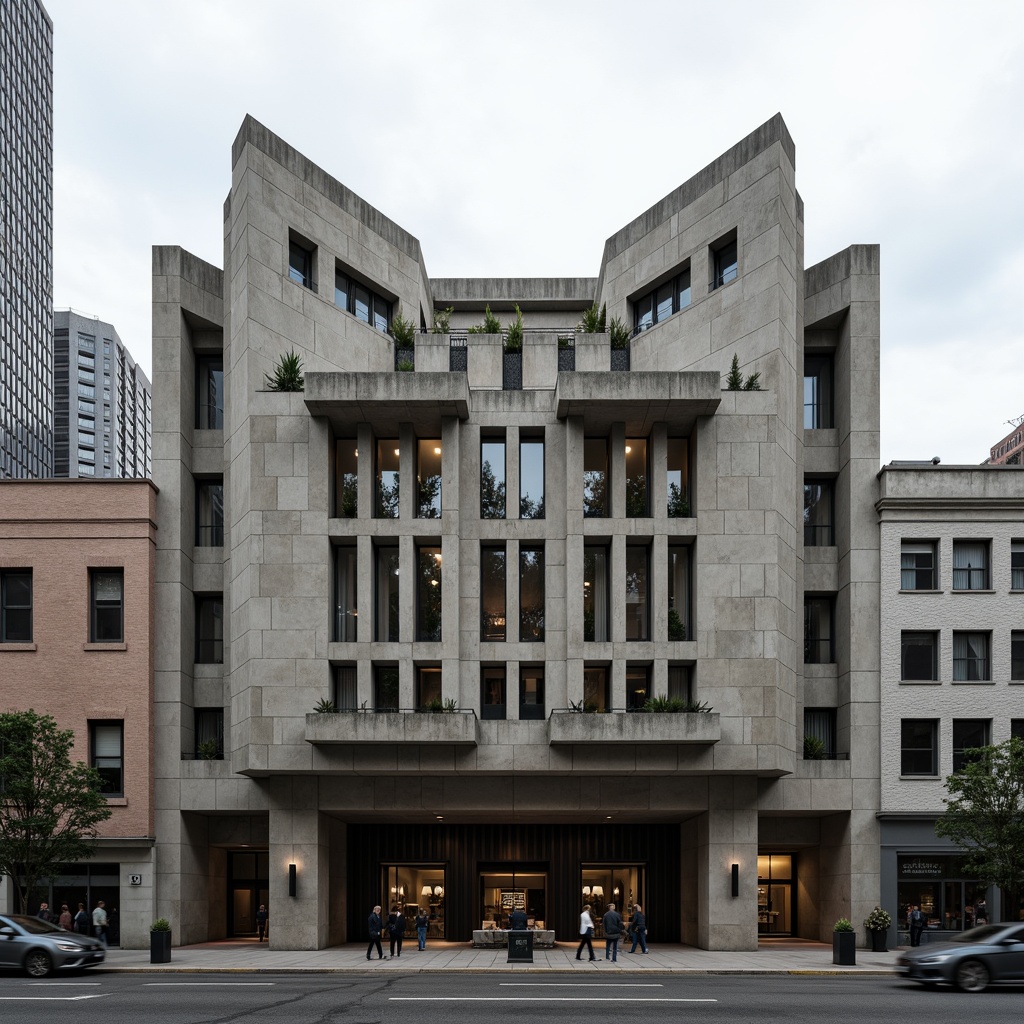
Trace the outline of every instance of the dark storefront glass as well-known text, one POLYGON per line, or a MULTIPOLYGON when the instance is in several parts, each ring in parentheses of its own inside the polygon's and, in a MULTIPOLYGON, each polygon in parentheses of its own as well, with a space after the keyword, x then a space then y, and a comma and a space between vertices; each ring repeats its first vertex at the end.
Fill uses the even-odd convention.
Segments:
POLYGON ((918 905, 925 917, 925 932, 960 931, 982 924, 991 923, 987 902, 987 885, 967 876, 962 858, 954 855, 901 855, 897 859, 898 888, 896 924, 899 929, 908 928, 907 915, 909 906, 918 905))
POLYGON ((427 939, 445 939, 445 868, 443 864, 386 864, 381 866, 380 896, 376 898, 382 908, 382 917, 386 919, 391 908, 400 907, 407 920, 406 940, 411 942, 416 940, 415 919, 421 909, 427 913, 428 923, 427 939))
POLYGON ((792 935, 795 922, 794 893, 794 856, 790 854, 758 855, 758 868, 758 933, 768 935, 792 935))

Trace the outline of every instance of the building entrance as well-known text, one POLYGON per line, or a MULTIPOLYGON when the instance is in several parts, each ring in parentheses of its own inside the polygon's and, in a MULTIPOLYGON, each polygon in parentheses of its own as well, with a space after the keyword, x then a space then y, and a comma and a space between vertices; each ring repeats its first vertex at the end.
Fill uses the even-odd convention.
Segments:
POLYGON ((482 865, 479 872, 480 885, 481 929, 508 928, 510 915, 515 909, 523 910, 527 915, 528 926, 543 929, 547 927, 547 908, 548 864, 526 864, 500 865, 482 865))
POLYGON ((758 935, 781 936, 790 936, 794 934, 795 918, 794 895, 794 858, 792 854, 758 855, 758 935))
POLYGON ((269 858, 267 852, 251 851, 228 851, 228 912, 227 933, 229 937, 257 936, 256 914, 261 904, 268 908, 268 933, 273 923, 273 909, 269 903, 269 858))

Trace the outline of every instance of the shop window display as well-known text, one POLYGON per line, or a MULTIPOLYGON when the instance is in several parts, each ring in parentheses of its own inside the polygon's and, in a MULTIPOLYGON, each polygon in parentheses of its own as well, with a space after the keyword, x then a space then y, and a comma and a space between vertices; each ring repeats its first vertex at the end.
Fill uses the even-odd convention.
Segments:
MULTIPOLYGON (((446 873, 444 865, 428 864, 408 864, 404 865, 382 865, 380 903, 384 917, 393 906, 400 906, 411 928, 411 923, 418 914, 418 908, 422 908, 428 917, 427 939, 445 939, 445 903, 446 873)), ((410 933, 415 939, 415 930, 410 933)))

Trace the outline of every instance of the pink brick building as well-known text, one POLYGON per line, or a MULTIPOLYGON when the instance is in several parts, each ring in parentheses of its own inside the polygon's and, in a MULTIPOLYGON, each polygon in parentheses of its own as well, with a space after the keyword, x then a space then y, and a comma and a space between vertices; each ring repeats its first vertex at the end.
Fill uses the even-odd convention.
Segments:
POLYGON ((1016 425, 1013 430, 990 449, 990 464, 997 465, 1003 464, 1014 465, 1020 465, 1024 459, 1024 417, 1019 417, 1014 421, 1016 425))
MULTIPOLYGON (((125 947, 145 947, 153 912, 154 843, 153 754, 153 588, 156 526, 156 487, 147 480, 13 480, 0 483, 0 709, 33 709, 53 715, 61 727, 75 730, 74 756, 100 770, 113 814, 101 827, 92 860, 69 866, 47 886, 51 907, 104 900, 109 912, 116 907, 111 937, 125 947)), ((0 906, 12 907, 15 899, 6 878, 0 885, 0 906)))

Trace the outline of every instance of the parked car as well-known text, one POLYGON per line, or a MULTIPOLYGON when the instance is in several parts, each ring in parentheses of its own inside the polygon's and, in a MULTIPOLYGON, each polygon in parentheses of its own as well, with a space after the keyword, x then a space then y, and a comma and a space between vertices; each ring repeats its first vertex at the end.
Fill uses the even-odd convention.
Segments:
POLYGON ((61 929, 56 925, 28 915, 0 915, 0 968, 23 968, 31 977, 46 977, 52 970, 77 969, 102 963, 105 958, 105 949, 97 939, 61 929))
POLYGON ((966 931, 949 941, 930 943, 904 952, 897 960, 897 969, 903 976, 930 986, 941 982, 951 984, 966 992, 981 992, 992 982, 1024 982, 1024 922, 1008 922, 981 926, 966 931))

